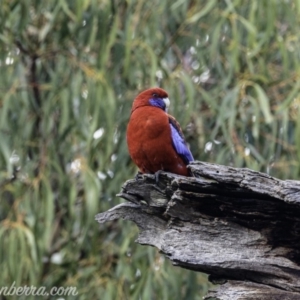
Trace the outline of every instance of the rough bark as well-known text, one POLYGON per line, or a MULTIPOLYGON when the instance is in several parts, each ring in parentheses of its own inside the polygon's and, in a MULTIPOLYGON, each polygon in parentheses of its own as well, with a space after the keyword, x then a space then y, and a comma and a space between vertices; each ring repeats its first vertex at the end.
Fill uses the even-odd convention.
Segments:
POLYGON ((189 167, 194 177, 184 177, 165 172, 160 173, 158 183, 153 175, 141 175, 125 183, 119 196, 131 202, 124 203, 96 216, 96 220, 101 223, 121 218, 135 222, 140 230, 137 243, 155 246, 171 260, 173 264, 185 268, 210 274, 210 280, 220 284, 216 289, 209 292, 206 299, 213 297, 224 300, 247 299, 300 299, 300 181, 283 181, 265 174, 246 169, 240 169, 195 161, 189 167))

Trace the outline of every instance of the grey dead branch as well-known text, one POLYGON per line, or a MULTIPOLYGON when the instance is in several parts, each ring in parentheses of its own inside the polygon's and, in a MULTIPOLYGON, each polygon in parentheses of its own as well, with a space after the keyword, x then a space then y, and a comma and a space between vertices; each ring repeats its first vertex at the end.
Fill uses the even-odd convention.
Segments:
POLYGON ((210 274, 210 280, 218 284, 204 299, 214 298, 223 300, 248 299, 300 299, 300 181, 280 180, 263 173, 202 162, 194 162, 189 166, 194 177, 184 177, 162 172, 156 185, 153 175, 142 175, 125 183, 119 196, 128 201, 96 216, 96 220, 100 223, 120 219, 133 221, 140 230, 137 243, 154 246, 177 266, 210 274))

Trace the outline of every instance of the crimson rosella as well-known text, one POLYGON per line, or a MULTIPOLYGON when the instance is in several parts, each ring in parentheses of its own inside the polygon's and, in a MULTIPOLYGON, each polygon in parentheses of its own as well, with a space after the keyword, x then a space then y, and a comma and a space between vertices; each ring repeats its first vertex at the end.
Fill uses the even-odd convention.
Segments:
POLYGON ((158 171, 165 171, 185 176, 189 176, 187 165, 194 160, 192 155, 186 143, 181 129, 179 124, 173 116, 167 114, 167 108, 170 103, 167 92, 160 88, 152 88, 144 91, 137 96, 132 104, 131 114, 127 129, 127 142, 130 156, 141 172, 154 174, 158 171))

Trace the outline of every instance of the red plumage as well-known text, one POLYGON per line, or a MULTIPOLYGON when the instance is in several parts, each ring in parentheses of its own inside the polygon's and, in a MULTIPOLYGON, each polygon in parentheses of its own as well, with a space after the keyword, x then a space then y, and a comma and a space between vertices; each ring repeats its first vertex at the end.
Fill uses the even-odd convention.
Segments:
POLYGON ((127 129, 127 142, 130 155, 132 159, 142 173, 154 173, 160 170, 186 176, 190 175, 186 166, 193 158, 184 141, 183 135, 178 123, 174 118, 166 113, 166 105, 169 101, 167 92, 159 88, 152 88, 140 93, 135 99, 132 106, 131 114, 127 129))

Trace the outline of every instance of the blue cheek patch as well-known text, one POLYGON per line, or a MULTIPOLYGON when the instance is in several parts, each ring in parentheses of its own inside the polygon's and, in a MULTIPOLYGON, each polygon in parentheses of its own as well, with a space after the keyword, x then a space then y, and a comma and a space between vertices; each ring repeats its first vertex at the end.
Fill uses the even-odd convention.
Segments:
POLYGON ((165 111, 166 107, 166 105, 164 101, 162 99, 158 98, 153 98, 155 99, 150 99, 149 102, 151 106, 154 106, 160 108, 165 111))

